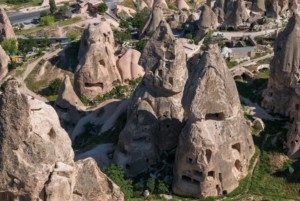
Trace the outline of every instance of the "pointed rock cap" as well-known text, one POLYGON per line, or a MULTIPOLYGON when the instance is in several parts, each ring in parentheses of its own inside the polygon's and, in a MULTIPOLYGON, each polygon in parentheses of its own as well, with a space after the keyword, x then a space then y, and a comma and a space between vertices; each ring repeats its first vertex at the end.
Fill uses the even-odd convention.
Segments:
POLYGON ((300 79, 300 71, 299 67, 300 63, 300 18, 298 14, 294 14, 289 20, 288 24, 283 32, 279 33, 274 47, 274 51, 275 55, 270 65, 271 69, 270 75, 271 79, 275 80, 282 85, 286 87, 296 87, 300 79))
POLYGON ((188 10, 189 9, 189 5, 184 1, 186 0, 176 0, 177 6, 177 7, 179 10, 186 9, 188 10))
POLYGON ((3 7, 0 7, 0 42, 6 39, 16 39, 16 37, 13 28, 7 15, 3 7))
POLYGON ((182 101, 183 106, 189 118, 195 120, 200 120, 204 119, 208 115, 214 115, 218 114, 225 118, 235 116, 240 110, 240 105, 238 93, 235 83, 231 74, 227 67, 223 58, 217 45, 210 45, 209 49, 204 54, 200 59, 198 65, 193 67, 194 71, 191 73, 185 86, 184 93, 182 101))
POLYGON ((71 83, 70 79, 68 75, 66 75, 64 80, 60 88, 58 96, 56 101, 55 104, 60 107, 64 109, 69 109, 72 107, 74 107, 80 109, 84 107, 84 106, 80 100, 75 93, 71 83))
POLYGON ((5 77, 8 72, 8 65, 10 61, 10 58, 9 57, 5 52, 1 46, 0 44, 0 81, 5 77))
POLYGON ((162 8, 155 6, 153 9, 151 14, 141 30, 140 35, 141 36, 149 34, 151 35, 157 28, 162 20, 164 20, 164 17, 162 8))
POLYGON ((158 27, 151 38, 146 45, 140 60, 140 64, 145 68, 145 73, 144 80, 147 86, 151 86, 163 91, 167 91, 171 93, 178 93, 182 91, 186 81, 187 75, 186 59, 185 50, 181 41, 175 38, 169 25, 164 19, 158 27))

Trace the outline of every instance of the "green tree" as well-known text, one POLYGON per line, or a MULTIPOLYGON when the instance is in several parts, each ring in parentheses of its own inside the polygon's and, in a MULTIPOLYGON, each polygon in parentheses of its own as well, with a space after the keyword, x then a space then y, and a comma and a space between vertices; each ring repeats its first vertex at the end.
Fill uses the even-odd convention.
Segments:
POLYGON ((37 47, 37 43, 32 36, 28 36, 30 37, 27 39, 19 39, 18 42, 18 47, 19 51, 27 53, 26 52, 34 51, 32 50, 34 49, 32 48, 37 47))
POLYGON ((137 13, 136 14, 131 21, 132 21, 132 25, 137 28, 141 28, 144 24, 147 18, 148 18, 150 14, 150 10, 146 8, 143 9, 143 10, 137 13))
POLYGON ((53 24, 55 20, 53 16, 44 16, 46 17, 42 17, 40 21, 40 24, 43 26, 49 26, 53 24))
POLYGON ((131 35, 128 33, 127 32, 115 31, 115 35, 114 33, 115 38, 118 43, 124 43, 122 42, 127 41, 131 39, 131 35))
POLYGON ((50 11, 53 15, 57 10, 57 7, 55 1, 56 0, 49 0, 50 11))
POLYGON ((44 17, 48 15, 47 11, 44 11, 40 12, 40 18, 44 17))
POLYGON ((70 6, 66 3, 65 2, 64 6, 63 6, 59 8, 59 12, 63 12, 64 13, 68 11, 69 7, 70 6))
POLYGON ((80 34, 75 32, 71 32, 67 34, 67 37, 72 41, 76 40, 80 35, 80 34))
POLYGON ((128 28, 129 26, 129 22, 125 20, 121 20, 119 25, 120 25, 121 28, 128 28))
POLYGON ((110 178, 120 187, 122 192, 124 193, 125 197, 126 200, 130 199, 133 195, 133 187, 132 180, 128 179, 125 179, 124 175, 124 171, 121 166, 119 166, 114 164, 109 167, 104 168, 103 172, 110 178))
POLYGON ((7 54, 17 54, 18 50, 18 47, 17 40, 13 39, 7 39, 9 40, 4 40, 1 44, 1 45, 7 54))
POLYGON ((49 91, 49 94, 47 95, 57 95, 59 91, 61 85, 63 81, 62 80, 57 78, 58 79, 54 79, 53 82, 52 80, 48 87, 49 91))
POLYGON ((155 179, 151 177, 151 179, 150 177, 147 181, 147 187, 148 187, 150 192, 153 193, 154 193, 155 189, 155 179))
POLYGON ((98 7, 98 11, 101 15, 102 14, 106 12, 108 8, 106 4, 107 3, 100 3, 98 7))
POLYGON ((136 44, 136 49, 141 52, 143 51, 145 46, 146 46, 147 42, 147 40, 145 39, 141 39, 143 40, 139 40, 136 44))

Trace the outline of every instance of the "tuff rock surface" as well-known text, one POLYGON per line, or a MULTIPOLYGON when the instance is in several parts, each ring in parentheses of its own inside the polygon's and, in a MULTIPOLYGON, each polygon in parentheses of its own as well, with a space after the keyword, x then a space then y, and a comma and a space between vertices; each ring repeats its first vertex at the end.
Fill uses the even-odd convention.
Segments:
POLYGON ((0 81, 5 77, 8 72, 8 65, 10 61, 10 59, 8 55, 6 54, 1 45, 0 46, 0 81))
POLYGON ((187 77, 186 59, 183 44, 173 36, 172 32, 167 22, 162 20, 151 38, 146 45, 140 60, 140 64, 145 68, 145 74, 142 81, 135 91, 127 111, 127 122, 120 135, 118 144, 113 159, 115 163, 123 166, 128 176, 134 176, 147 170, 150 166, 158 161, 161 153, 176 147, 178 140, 178 136, 183 125, 183 109, 181 103, 182 93, 187 77))
POLYGON ((59 90, 58 96, 55 103, 56 107, 57 107, 65 112, 65 116, 68 116, 63 118, 66 121, 74 123, 77 123, 78 121, 81 117, 81 111, 85 111, 85 107, 74 91, 72 84, 68 75, 66 75, 64 80, 59 90))
POLYGON ((288 133, 286 145, 288 149, 288 155, 293 158, 296 158, 300 156, 300 146, 299 141, 300 135, 300 131, 298 126, 300 121, 300 69, 299 71, 300 54, 299 50, 300 42, 298 39, 300 36, 300 18, 298 14, 295 14, 289 21, 287 26, 283 32, 279 33, 274 48, 274 57, 270 64, 270 76, 267 89, 263 93, 263 97, 262 106, 273 111, 273 112, 288 116, 294 122, 288 133))
POLYGON ((0 42, 7 39, 16 39, 16 37, 13 28, 7 15, 3 7, 0 7, 0 42))
POLYGON ((202 11, 199 19, 197 23, 199 31, 198 30, 198 35, 200 38, 204 37, 204 36, 209 30, 217 28, 218 24, 218 22, 217 17, 213 11, 208 5, 204 4, 200 9, 202 11))
POLYGON ((239 185, 239 180, 246 176, 250 160, 255 151, 253 142, 249 128, 240 109, 240 104, 237 90, 233 79, 220 53, 218 46, 212 45, 206 53, 199 59, 199 63, 195 66, 189 77, 184 90, 182 104, 187 118, 187 122, 180 135, 176 153, 174 172, 173 188, 173 192, 183 196, 202 197, 222 195, 232 191, 239 185))
POLYGON ((90 158, 80 161, 74 162, 73 158, 74 154, 71 146, 71 142, 67 134, 60 126, 57 114, 53 108, 45 103, 19 93, 17 87, 18 83, 14 81, 9 81, 4 92, 0 97, 0 135, 1 139, 0 152, 0 200, 4 201, 19 200, 30 201, 28 200, 55 201, 62 200, 66 201, 115 200, 124 200, 123 195, 119 188, 100 171, 95 161, 90 158))
POLYGON ((245 24, 249 18, 249 15, 246 8, 245 1, 243 0, 216 0, 215 6, 214 7, 214 11, 218 17, 218 22, 224 27, 231 27, 236 29, 237 27, 245 24))
POLYGON ((160 7, 156 6, 152 9, 152 12, 149 17, 148 19, 141 30, 140 33, 141 36, 149 34, 153 34, 155 30, 156 30, 160 23, 164 18, 163 11, 160 7))
POLYGON ((116 83, 126 84, 128 80, 136 79, 144 74, 143 68, 138 63, 140 54, 137 50, 130 49, 119 59, 114 55, 115 51, 114 47, 115 45, 114 36, 109 24, 105 21, 102 21, 98 24, 90 24, 88 28, 84 32, 82 36, 78 58, 80 62, 75 72, 74 88, 76 93, 80 98, 84 96, 91 100, 95 98, 97 95, 101 95, 113 89, 116 83))

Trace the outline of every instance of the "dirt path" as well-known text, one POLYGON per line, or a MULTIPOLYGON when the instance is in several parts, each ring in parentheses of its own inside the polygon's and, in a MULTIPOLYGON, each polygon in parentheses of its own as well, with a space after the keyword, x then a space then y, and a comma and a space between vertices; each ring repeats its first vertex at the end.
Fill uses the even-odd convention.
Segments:
POLYGON ((19 88, 20 92, 26 95, 31 96, 35 98, 44 102, 48 102, 48 100, 44 97, 40 95, 35 93, 29 89, 27 87, 25 81, 26 79, 35 67, 42 59, 47 60, 58 54, 62 49, 60 48, 52 52, 48 52, 43 56, 30 63, 26 66, 26 70, 24 72, 22 77, 16 77, 16 80, 20 83, 20 87, 19 88))

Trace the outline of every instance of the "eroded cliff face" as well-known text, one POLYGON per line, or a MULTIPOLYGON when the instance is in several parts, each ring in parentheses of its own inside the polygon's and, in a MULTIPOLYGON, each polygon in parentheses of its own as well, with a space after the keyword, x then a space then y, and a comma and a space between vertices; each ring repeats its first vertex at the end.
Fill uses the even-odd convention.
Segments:
POLYGON ((249 18, 250 17, 248 13, 246 8, 245 1, 243 0, 217 0, 215 4, 214 11, 218 17, 218 20, 222 27, 227 27, 227 28, 231 27, 236 29, 237 27, 245 24, 249 18))
POLYGON ((8 55, 6 54, 1 45, 0 46, 0 81, 7 75, 8 71, 8 65, 10 61, 10 59, 8 55))
POLYGON ((82 200, 86 201, 95 200, 124 200, 123 194, 118 187, 101 172, 94 160, 90 158, 81 161, 73 162, 74 155, 68 135, 60 126, 57 114, 53 108, 45 103, 30 97, 20 94, 17 88, 18 83, 14 81, 9 81, 4 92, 0 97, 0 200, 6 201, 17 200, 32 200, 55 201, 61 200, 68 201, 82 200))
POLYGON ((240 109, 240 104, 237 90, 233 79, 220 53, 219 47, 213 44, 205 54, 200 58, 198 63, 193 69, 186 84, 183 95, 182 103, 187 117, 187 122, 180 135, 179 142, 177 149, 175 162, 173 188, 174 193, 184 196, 200 197, 215 196, 229 193, 235 189, 239 184, 239 180, 247 175, 250 160, 255 151, 255 149, 250 131, 240 109))
POLYGON ((294 122, 288 132, 287 141, 288 155, 293 158, 296 158, 300 156, 299 150, 300 148, 299 140, 300 136, 298 125, 300 121, 300 111, 299 113, 300 105, 300 74, 299 67, 300 55, 299 51, 300 43, 299 39, 300 35, 300 17, 296 13, 289 21, 287 26, 284 31, 279 34, 274 47, 274 57, 270 65, 270 76, 267 89, 263 93, 263 98, 262 105, 266 108, 273 111, 273 112, 288 116, 294 122))
POLYGON ((5 8, 0 7, 0 42, 7 39, 16 39, 14 31, 9 19, 4 9, 5 8))
POLYGON ((137 64, 140 55, 137 51, 130 49, 119 59, 114 55, 115 51, 115 44, 113 32, 107 22, 103 21, 98 24, 90 24, 88 28, 84 32, 81 39, 80 49, 78 54, 79 64, 75 72, 74 90, 79 97, 85 97, 92 100, 97 96, 100 95, 100 96, 114 88, 115 84, 126 84, 128 80, 131 80, 143 76, 144 72, 143 68, 137 64))
POLYGON ((170 28, 167 22, 162 20, 152 37, 147 44, 140 60, 140 64, 144 67, 146 72, 142 81, 135 92, 128 110, 128 119, 125 127, 120 135, 118 145, 114 155, 114 162, 120 165, 124 166, 126 172, 128 176, 134 176, 146 170, 158 161, 162 152, 176 147, 178 140, 178 136, 183 125, 183 109, 181 103, 182 93, 187 77, 186 57, 184 51, 183 44, 174 37, 170 28))

